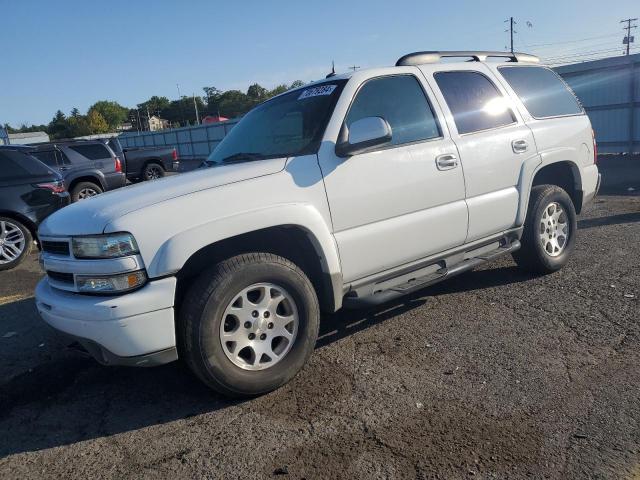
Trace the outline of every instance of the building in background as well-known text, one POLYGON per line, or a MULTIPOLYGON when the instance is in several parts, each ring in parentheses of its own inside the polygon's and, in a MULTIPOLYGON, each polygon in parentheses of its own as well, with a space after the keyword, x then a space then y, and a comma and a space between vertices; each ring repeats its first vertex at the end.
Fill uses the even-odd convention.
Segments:
POLYGON ((202 120, 202 124, 212 124, 221 122, 229 120, 228 118, 220 115, 206 115, 202 120))
POLYGON ((154 131, 163 130, 169 128, 169 121, 161 118, 155 115, 150 116, 150 117, 143 119, 144 129, 150 131, 154 131))
POLYGON ((590 118, 596 137, 599 153, 640 153, 640 53, 555 67, 554 69, 573 89, 590 118))
POLYGON ((45 143, 51 141, 47 133, 42 131, 35 131, 37 132, 17 133, 12 133, 8 134, 9 143, 15 145, 19 145, 41 143, 45 143))

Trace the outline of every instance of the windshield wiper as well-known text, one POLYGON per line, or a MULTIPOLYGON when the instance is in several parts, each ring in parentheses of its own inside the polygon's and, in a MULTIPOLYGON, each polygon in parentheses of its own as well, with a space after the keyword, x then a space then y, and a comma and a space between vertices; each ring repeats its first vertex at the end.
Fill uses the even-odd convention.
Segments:
POLYGON ((263 154, 252 152, 239 152, 228 156, 222 159, 220 163, 225 164, 223 163, 228 163, 248 161, 256 160, 265 158, 265 155, 263 154))

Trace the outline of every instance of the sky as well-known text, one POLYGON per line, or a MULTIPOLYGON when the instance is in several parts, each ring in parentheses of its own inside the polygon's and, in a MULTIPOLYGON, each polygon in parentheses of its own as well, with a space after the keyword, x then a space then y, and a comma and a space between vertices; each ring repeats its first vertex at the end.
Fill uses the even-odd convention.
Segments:
MULTIPOLYGON (((108 98, 130 108, 154 95, 178 98, 177 83, 182 95, 202 95, 204 86, 245 90, 253 82, 269 88, 296 80, 311 81, 324 77, 334 60, 338 73, 352 66, 365 67, 392 65, 402 55, 417 50, 504 50, 509 41, 506 19, 512 15, 516 20, 515 50, 537 53, 555 63, 621 54, 623 33, 620 19, 640 16, 639 0, 597 1, 592 0, 482 1, 373 0, 263 1, 243 0, 205 1, 131 0, 73 1, 0 0, 0 66, 0 124, 20 125, 48 123, 58 108, 67 114, 75 106, 83 113, 96 101, 108 98)), ((636 29, 636 46, 632 51, 640 53, 640 29, 636 29)))

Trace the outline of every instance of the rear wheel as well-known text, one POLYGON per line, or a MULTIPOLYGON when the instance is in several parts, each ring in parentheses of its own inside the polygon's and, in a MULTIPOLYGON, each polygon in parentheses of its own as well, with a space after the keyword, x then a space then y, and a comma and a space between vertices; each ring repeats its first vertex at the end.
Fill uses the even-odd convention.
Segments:
POLYGON ((92 182, 80 182, 73 187, 71 194, 72 202, 75 202, 87 199, 95 196, 103 192, 102 188, 96 184, 92 182))
POLYGON ((188 365, 205 384, 225 395, 235 397, 258 395, 276 389, 290 380, 302 367, 313 351, 318 333, 320 315, 318 301, 311 282, 297 266, 285 258, 265 253, 253 253, 236 256, 222 262, 201 274, 191 287, 184 300, 181 315, 181 348, 188 365))
POLYGON ((572 201, 567 192, 558 186, 550 185, 540 185, 532 188, 522 239, 521 238, 522 248, 513 254, 514 259, 521 268, 538 273, 552 273, 563 267, 568 261, 574 249, 577 227, 576 212, 572 201))
POLYGON ((33 243, 33 239, 31 233, 22 223, 10 218, 0 216, 0 270, 8 270, 14 268, 22 262, 30 252, 33 243))
POLYGON ((160 164, 156 163, 148 163, 143 170, 142 177, 145 181, 152 180, 164 177, 165 173, 164 168, 160 164))

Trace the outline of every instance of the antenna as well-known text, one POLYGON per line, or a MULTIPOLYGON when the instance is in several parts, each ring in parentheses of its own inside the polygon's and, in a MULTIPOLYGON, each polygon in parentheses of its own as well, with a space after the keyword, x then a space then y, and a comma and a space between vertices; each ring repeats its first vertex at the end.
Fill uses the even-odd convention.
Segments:
POLYGON ((325 79, 326 78, 330 78, 336 75, 335 69, 335 65, 333 59, 332 62, 332 69, 330 73, 326 75, 325 79))

